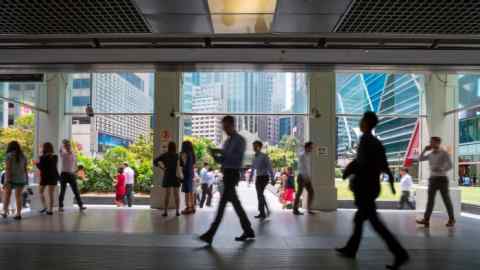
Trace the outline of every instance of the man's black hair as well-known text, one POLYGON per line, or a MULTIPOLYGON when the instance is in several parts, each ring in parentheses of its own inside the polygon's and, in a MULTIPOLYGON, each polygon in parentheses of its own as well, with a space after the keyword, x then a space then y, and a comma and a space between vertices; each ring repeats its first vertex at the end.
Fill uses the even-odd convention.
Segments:
POLYGON ((253 145, 257 145, 261 147, 263 147, 263 143, 261 141, 257 140, 253 142, 253 145))
POLYGON ((376 127, 378 123, 378 118, 375 112, 369 111, 368 111, 364 113, 363 118, 363 119, 370 129, 372 129, 376 127))
POLYGON ((222 123, 228 123, 234 125, 235 123, 235 118, 232 116, 228 115, 224 117, 223 116, 222 123))

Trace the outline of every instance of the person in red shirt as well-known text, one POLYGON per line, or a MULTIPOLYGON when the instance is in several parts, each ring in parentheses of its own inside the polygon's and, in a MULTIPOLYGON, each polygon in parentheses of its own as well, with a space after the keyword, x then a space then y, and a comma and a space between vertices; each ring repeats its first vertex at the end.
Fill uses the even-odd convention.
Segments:
POLYGON ((119 167, 117 173, 118 173, 114 182, 115 187, 116 191, 115 204, 116 202, 117 207, 122 207, 124 204, 124 198, 126 191, 126 182, 125 184, 126 179, 124 174, 122 173, 124 172, 123 167, 119 167))

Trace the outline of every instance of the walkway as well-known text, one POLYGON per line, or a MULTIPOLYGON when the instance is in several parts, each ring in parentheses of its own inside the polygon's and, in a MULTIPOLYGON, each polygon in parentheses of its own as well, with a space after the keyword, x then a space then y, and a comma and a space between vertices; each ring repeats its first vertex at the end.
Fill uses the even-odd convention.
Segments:
MULTIPOLYGON (((51 216, 30 216, 20 222, 0 220, 0 269, 218 269, 384 269, 384 265, 391 261, 391 257, 380 240, 367 228, 358 261, 352 261, 337 257, 332 249, 343 244, 351 231, 351 222, 353 211, 321 212, 314 216, 293 216, 290 212, 277 209, 271 218, 263 222, 252 220, 258 237, 255 241, 244 244, 234 242, 232 238, 242 232, 233 211, 229 208, 212 249, 207 249, 193 239, 194 235, 202 232, 207 228, 215 213, 214 209, 204 209, 193 216, 163 218, 160 211, 141 208, 130 209, 100 208, 91 207, 83 214, 73 210, 51 216)), ((417 213, 410 211, 383 211, 381 215, 411 253, 412 263, 404 269, 478 269, 480 265, 480 219, 474 216, 462 216, 455 230, 443 226, 446 218, 435 214, 432 221, 433 225, 429 230, 416 227, 414 223, 417 213)), ((239 190, 249 215, 255 215, 256 200, 253 187, 240 186, 239 190)), ((276 198, 268 194, 272 207, 276 198)))

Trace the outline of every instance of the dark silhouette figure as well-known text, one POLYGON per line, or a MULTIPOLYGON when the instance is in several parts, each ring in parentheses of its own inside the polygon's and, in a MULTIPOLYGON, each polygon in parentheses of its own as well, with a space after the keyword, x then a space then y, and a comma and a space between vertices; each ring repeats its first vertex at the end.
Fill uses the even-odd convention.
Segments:
POLYGON ((198 238, 200 240, 210 245, 222 220, 227 202, 231 202, 240 220, 241 225, 244 232, 240 237, 235 238, 236 241, 245 241, 251 238, 255 238, 255 234, 251 226, 251 224, 243 208, 239 199, 235 188, 240 180, 240 174, 242 167, 243 159, 246 148, 246 144, 245 139, 235 131, 235 119, 231 116, 225 116, 222 121, 223 128, 228 137, 223 146, 223 149, 210 149, 210 151, 215 160, 222 165, 224 188, 219 204, 217 214, 209 230, 198 238))
POLYGON ((353 233, 346 246, 342 248, 337 249, 340 255, 350 258, 354 258, 359 248, 362 236, 364 222, 369 220, 373 228, 386 243, 389 249, 394 254, 395 259, 393 264, 386 267, 390 269, 397 269, 408 261, 409 257, 406 251, 395 237, 386 227, 378 215, 375 201, 380 193, 380 176, 382 172, 388 174, 392 192, 395 194, 394 179, 392 174, 388 166, 384 147, 381 143, 372 133, 373 128, 377 125, 378 119, 375 113, 371 112, 366 112, 360 122, 360 127, 363 134, 360 140, 357 156, 347 167, 344 172, 343 178, 353 177, 350 181, 350 187, 354 194, 355 203, 357 207, 357 211, 354 218, 354 228, 353 233))

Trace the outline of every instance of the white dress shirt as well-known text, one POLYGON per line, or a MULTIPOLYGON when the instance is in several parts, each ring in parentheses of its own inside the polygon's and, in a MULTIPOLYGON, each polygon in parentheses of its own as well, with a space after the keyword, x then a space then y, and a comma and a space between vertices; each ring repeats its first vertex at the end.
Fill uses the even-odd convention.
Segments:
POLYGON ((411 176, 408 173, 403 176, 402 177, 400 181, 400 187, 401 191, 410 191, 413 185, 413 181, 411 176))
POLYGON ((452 169, 453 165, 449 154, 444 150, 440 149, 432 151, 428 154, 425 153, 428 151, 423 151, 420 156, 418 160, 423 161, 428 160, 430 168, 430 177, 445 177, 447 172, 452 169))
POLYGON ((133 185, 134 184, 135 174, 135 173, 132 168, 128 167, 127 166, 124 170, 124 174, 126 179, 125 184, 129 184, 133 185))
POLYGON ((305 152, 299 156, 299 175, 301 175, 305 178, 307 178, 311 180, 311 174, 312 176, 311 169, 311 153, 307 153, 305 152))

